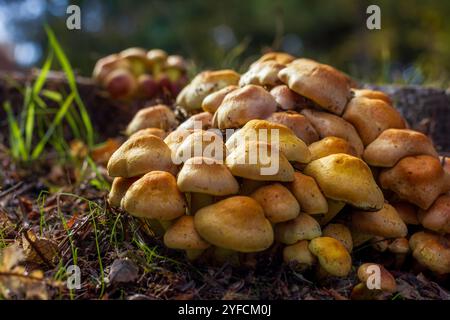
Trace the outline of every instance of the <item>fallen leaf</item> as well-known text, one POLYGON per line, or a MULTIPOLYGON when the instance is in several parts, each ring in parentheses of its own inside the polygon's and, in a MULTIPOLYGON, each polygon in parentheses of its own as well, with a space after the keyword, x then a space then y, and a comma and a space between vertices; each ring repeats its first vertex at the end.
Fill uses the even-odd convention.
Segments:
POLYGON ((58 246, 56 242, 52 240, 42 237, 37 237, 32 230, 28 230, 26 234, 23 235, 23 244, 22 246, 26 257, 26 261, 35 263, 40 264, 46 264, 53 265, 56 257, 58 256, 58 246))
POLYGON ((109 275, 109 280, 112 285, 119 284, 135 282, 138 278, 139 269, 136 264, 132 261, 128 259, 115 259, 111 266, 111 269, 109 275))

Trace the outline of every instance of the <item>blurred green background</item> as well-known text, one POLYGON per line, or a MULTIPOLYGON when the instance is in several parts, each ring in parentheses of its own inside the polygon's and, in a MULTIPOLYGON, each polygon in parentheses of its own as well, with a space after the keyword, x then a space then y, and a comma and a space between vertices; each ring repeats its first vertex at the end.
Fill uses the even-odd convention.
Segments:
POLYGON ((93 0, 79 1, 57 0, 0 0, 0 69, 26 68, 39 65, 45 57, 47 45, 43 24, 47 22, 54 30, 76 69, 83 75, 89 75, 96 60, 105 55, 132 46, 140 46, 146 48, 162 48, 173 54, 181 54, 191 59, 196 69, 232 67, 241 71, 254 59, 263 52, 271 49, 287 51, 295 55, 309 57, 338 67, 359 79, 375 83, 387 82, 425 84, 445 87, 449 86, 450 54, 450 1, 399 0, 373 1, 342 0, 328 1, 285 0, 171 1, 107 1, 93 0), (81 8, 82 30, 69 31, 66 27, 66 9, 69 4, 78 4, 81 8), (366 25, 366 7, 371 4, 378 4, 381 9, 382 30, 367 30, 366 25))

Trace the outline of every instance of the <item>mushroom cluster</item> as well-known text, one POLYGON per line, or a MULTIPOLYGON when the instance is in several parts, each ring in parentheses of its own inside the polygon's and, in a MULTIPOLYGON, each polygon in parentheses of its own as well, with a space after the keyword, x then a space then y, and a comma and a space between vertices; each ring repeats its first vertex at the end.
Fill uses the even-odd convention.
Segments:
MULTIPOLYGON (((247 254, 281 247, 284 261, 294 267, 303 270, 315 268, 318 275, 344 277, 352 271, 352 249, 364 244, 393 255, 399 268, 410 254, 422 266, 438 274, 450 274, 450 174, 444 168, 430 139, 422 133, 411 130, 388 96, 382 92, 357 88, 350 77, 330 66, 308 59, 299 59, 284 53, 269 53, 260 58, 242 76, 231 70, 207 71, 197 75, 178 97, 177 104, 192 115, 178 127, 171 109, 159 105, 139 112, 128 127, 129 139, 117 150, 108 163, 108 173, 114 180, 109 199, 111 205, 121 207, 131 215, 144 219, 162 236, 167 247, 186 251, 190 260, 209 255, 220 261, 236 262, 247 254), (249 161, 254 150, 261 156, 249 161)), ((395 282, 389 272, 381 265, 381 286, 378 291, 367 293, 366 282, 371 264, 363 264, 357 272, 362 283, 353 289, 355 298, 395 292, 395 282)))
POLYGON ((165 96, 175 97, 187 83, 187 63, 183 57, 176 55, 169 55, 164 51, 160 49, 154 49, 147 51, 141 48, 132 47, 118 53, 109 55, 98 60, 93 71, 93 78, 100 86, 106 89, 112 98, 125 100, 134 98, 149 99, 165 96))

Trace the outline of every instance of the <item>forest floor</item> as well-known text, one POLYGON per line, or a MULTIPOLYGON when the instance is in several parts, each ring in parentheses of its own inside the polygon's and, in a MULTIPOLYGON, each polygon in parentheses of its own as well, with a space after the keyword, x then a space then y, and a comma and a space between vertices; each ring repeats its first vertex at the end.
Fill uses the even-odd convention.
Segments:
MULTIPOLYGON (((116 208, 109 207, 106 201, 108 180, 103 167, 99 166, 94 171, 86 168, 83 163, 76 165, 62 165, 50 160, 35 162, 32 167, 18 167, 10 158, 5 147, 0 145, 0 241, 0 249, 7 247, 0 258, 0 298, 79 299, 322 299, 348 300, 352 289, 358 283, 354 268, 349 277, 318 280, 313 272, 300 273, 291 266, 283 264, 278 247, 250 259, 243 266, 237 267, 229 263, 212 265, 201 261, 189 262, 182 252, 166 249, 160 238, 151 236, 142 223, 116 208), (80 289, 68 289, 68 281, 73 284, 73 264, 80 268, 80 289)), ((398 292, 386 299, 450 299, 449 288, 449 279, 437 278, 428 273, 412 272, 411 261, 407 260, 401 269, 389 269, 397 280, 398 292)), ((394 257, 375 251, 368 245, 355 250, 352 257, 355 266, 367 261, 392 263, 394 257)))

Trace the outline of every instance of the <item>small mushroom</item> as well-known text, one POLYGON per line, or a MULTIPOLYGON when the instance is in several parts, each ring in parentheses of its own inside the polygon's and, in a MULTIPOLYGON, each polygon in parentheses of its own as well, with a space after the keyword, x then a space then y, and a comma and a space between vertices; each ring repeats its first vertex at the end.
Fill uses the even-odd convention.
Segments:
POLYGON ((437 232, 437 233, 448 234, 450 233, 450 195, 440 195, 436 200, 429 209, 425 210, 420 209, 418 213, 418 219, 423 226, 427 229, 437 232))
POLYGON ((179 80, 186 72, 187 68, 187 64, 185 60, 182 56, 176 55, 171 55, 167 57, 167 58, 164 70, 170 80, 170 81, 175 82, 179 80))
POLYGON ((388 246, 388 250, 395 255, 395 267, 398 269, 403 265, 409 252, 410 252, 409 242, 407 238, 401 237, 403 238, 398 238, 393 240, 388 246))
POLYGON ((427 210, 440 194, 447 193, 450 189, 450 175, 444 172, 438 159, 427 155, 419 155, 421 156, 406 157, 402 159, 392 168, 383 170, 378 177, 382 188, 393 191, 398 197, 409 202, 417 205, 422 209, 427 210))
POLYGON ((242 127, 244 125, 249 121, 255 119, 264 119, 268 117, 276 111, 276 101, 268 92, 261 87, 253 85, 248 85, 230 92, 226 95, 216 112, 217 124, 219 129, 236 128, 242 127))
POLYGON ((301 240, 310 240, 321 236, 322 232, 320 226, 316 220, 309 215, 304 213, 300 213, 297 218, 284 222, 275 225, 275 239, 279 242, 290 245, 295 243, 301 240))
POLYGON ((287 53, 283 52, 268 52, 261 56, 255 63, 263 62, 268 61, 274 61, 278 63, 286 65, 296 59, 295 58, 295 57, 287 53))
POLYGON ((351 257, 348 251, 340 241, 330 237, 318 237, 311 240, 309 244, 309 249, 318 259, 320 266, 328 273, 334 276, 341 277, 347 276, 351 269, 352 263, 351 257))
POLYGON ((297 59, 288 64, 287 67, 281 70, 278 75, 281 81, 288 85, 291 90, 314 101, 324 109, 337 115, 341 115, 351 96, 350 85, 348 77, 341 73, 341 72, 330 66, 313 61, 309 59, 297 59))
POLYGON ((137 81, 133 74, 132 74, 130 70, 121 68, 113 70, 106 75, 103 83, 105 88, 113 99, 122 99, 122 100, 130 98, 137 91, 138 87, 137 81))
POLYGON ((357 156, 359 157, 363 154, 364 146, 356 130, 352 124, 341 118, 335 115, 324 112, 314 110, 310 109, 305 109, 300 112, 312 123, 312 124, 318 133, 321 139, 326 138, 324 137, 332 136, 344 139, 348 141, 355 151, 357 156))
POLYGON ((146 73, 149 67, 149 62, 146 56, 146 51, 141 48, 134 47, 123 50, 119 53, 119 57, 128 60, 130 63, 130 69, 132 73, 136 76, 142 75, 142 74, 146 73))
POLYGON ((365 146, 369 144, 373 141, 385 130, 390 128, 405 129, 405 122, 400 113, 393 107, 382 100, 365 98, 366 97, 354 97, 348 104, 343 115, 343 118, 355 127, 365 146))
POLYGON ((208 112, 203 112, 191 116, 177 127, 177 130, 206 130, 212 127, 212 114, 208 112))
POLYGON ((210 94, 203 99, 202 104, 202 109, 206 112, 213 114, 215 113, 221 104, 226 95, 231 92, 239 88, 237 87, 239 86, 231 85, 230 85, 210 94))
POLYGON ((383 207, 384 201, 383 195, 373 178, 372 174, 368 166, 361 159, 345 154, 335 154, 312 161, 308 164, 304 171, 305 174, 313 177, 326 197, 348 203, 355 207, 365 210, 379 210, 383 207))
POLYGON ((203 239, 201 237, 196 230, 194 224, 194 217, 190 216, 184 215, 175 220, 170 226, 165 233, 163 239, 165 244, 168 248, 186 250, 188 258, 192 259, 197 257, 206 249, 211 245, 203 239))
POLYGON ((278 148, 286 157, 290 161, 295 161, 301 163, 308 163, 310 160, 310 152, 306 144, 293 133, 290 129, 283 125, 263 120, 249 120, 242 129, 232 135, 226 142, 227 149, 232 152, 236 148, 248 141, 262 141, 270 144, 278 148))
POLYGON ((137 112, 127 127, 126 133, 130 135, 136 132, 141 129, 150 128, 157 128, 161 129, 165 131, 169 131, 177 126, 178 123, 175 116, 174 112, 165 105, 156 105, 142 109, 137 112))
POLYGON ((299 203, 302 211, 308 214, 324 214, 328 212, 328 205, 326 199, 320 190, 315 180, 311 177, 303 174, 299 172, 294 172, 294 180, 290 183, 288 185, 289 190, 291 191, 299 203))
POLYGON ((262 86, 267 86, 272 87, 277 85, 281 83, 278 77, 278 72, 286 66, 277 62, 273 60, 267 60, 269 61, 254 62, 250 67, 248 71, 241 76, 239 83, 240 87, 251 84, 262 86))
POLYGON ((302 115, 297 113, 291 112, 275 112, 267 119, 268 121, 284 125, 294 132, 294 134, 308 145, 320 139, 318 134, 308 119, 302 115))
POLYGON ((153 75, 155 76, 159 76, 164 68, 167 60, 168 55, 167 54, 164 50, 158 49, 152 49, 147 52, 147 59, 149 62, 151 66, 151 70, 153 75))
POLYGON ((148 173, 131 185, 122 200, 122 205, 125 211, 134 216, 151 219, 156 219, 165 221, 174 219, 185 214, 186 210, 186 204, 183 194, 179 191, 175 177, 168 172, 160 171, 153 171, 148 173))
POLYGON ((203 239, 214 245, 224 248, 240 252, 257 252, 262 251, 270 247, 273 242, 273 230, 269 220, 266 219, 262 208, 257 201, 249 197, 241 196, 234 196, 221 201, 201 209, 194 216, 195 228, 203 239))
POLYGON ((427 232, 421 231, 412 235, 409 241, 410 247, 413 253, 414 258, 422 265, 439 274, 446 274, 450 273, 450 240, 442 236, 427 232))
POLYGON ((108 74, 114 70, 119 69, 129 69, 130 65, 129 61, 122 58, 117 54, 112 54, 98 60, 94 68, 92 78, 99 84, 104 85, 104 82, 108 74))
POLYGON ((296 218, 300 212, 300 206, 295 198, 289 190, 279 183, 275 183, 260 188, 253 192, 250 196, 258 202, 262 207, 268 220, 273 223, 278 223, 296 218))
POLYGON ((144 129, 141 129, 137 131, 130 135, 130 138, 133 137, 145 136, 152 135, 156 136, 162 139, 166 139, 164 138, 168 135, 167 134, 164 130, 157 128, 148 128, 144 129))
POLYGON ((274 98, 277 103, 278 107, 284 110, 288 110, 301 109, 305 108, 309 104, 306 98, 301 96, 295 92, 291 90, 288 86, 284 85, 278 85, 271 89, 270 93, 274 98))
POLYGON ((176 158, 176 154, 179 146, 184 142, 186 138, 194 132, 194 130, 190 130, 178 129, 174 131, 173 131, 164 138, 164 141, 171 151, 172 154, 174 158, 176 158))
POLYGON ((373 263, 363 263, 358 269, 357 274, 359 279, 361 283, 353 288, 351 295, 351 300, 366 300, 379 299, 383 298, 384 294, 391 294, 397 291, 397 287, 395 279, 390 272, 385 269, 382 265, 373 263), (373 277, 378 274, 375 272, 379 272, 379 283, 377 283, 376 277, 373 277), (379 284, 379 288, 375 287, 379 284), (368 288, 374 286, 374 287, 369 289, 368 288))
POLYGON ((332 154, 342 153, 354 156, 358 156, 357 155, 354 149, 347 140, 336 137, 330 136, 322 139, 309 145, 309 149, 311 153, 311 160, 314 160, 322 158, 332 154))
POLYGON ((351 217, 352 228, 361 232, 370 234, 375 236, 379 236, 389 238, 405 237, 407 234, 407 227, 398 214, 394 207, 386 203, 381 210, 373 212, 353 210, 351 217))
POLYGON ((177 164, 184 162, 193 157, 205 157, 214 159, 223 163, 227 155, 227 150, 223 141, 222 136, 214 131, 196 130, 185 138, 178 147, 176 151, 176 158, 174 159, 177 164))
POLYGON ((286 246, 283 250, 283 259, 285 263, 290 263, 295 262, 297 268, 301 271, 305 270, 310 268, 317 263, 317 258, 311 252, 308 247, 310 242, 306 240, 302 240, 294 244, 286 246))
POLYGON ((171 155, 171 151, 161 138, 153 135, 144 135, 130 138, 116 150, 110 158, 107 165, 108 175, 112 177, 120 177, 129 178, 142 175, 148 172, 156 170, 169 171, 167 172, 176 173, 176 168, 172 162, 171 155))
POLYGON ((142 74, 137 77, 138 94, 140 97, 148 99, 154 98, 157 94, 159 89, 160 89, 158 83, 155 78, 151 75, 147 74, 142 74))
POLYGON ((240 78, 239 74, 232 70, 219 70, 217 71, 205 71, 197 75, 179 94, 176 101, 177 105, 178 105, 189 111, 194 110, 201 109, 203 99, 210 94, 230 85, 237 85, 240 78))
POLYGON ((331 223, 326 226, 323 230, 323 236, 326 237, 330 237, 340 241, 351 254, 353 247, 353 242, 351 234, 349 228, 342 224, 337 224, 331 223))
POLYGON ((293 181, 294 177, 294 170, 285 155, 276 148, 272 148, 271 145, 257 141, 249 141, 244 144, 234 149, 226 158, 226 164, 234 176, 242 177, 253 180, 264 181, 293 181))
POLYGON ((366 89, 352 89, 353 94, 354 92, 354 97, 358 98, 359 97, 365 97, 365 98, 382 100, 385 102, 390 105, 393 105, 391 98, 385 93, 381 91, 366 89))
POLYGON ((111 189, 108 196, 108 202, 110 206, 115 207, 120 207, 122 198, 123 198, 126 192, 129 188, 138 178, 128 178, 116 177, 113 181, 111 187, 111 189))
POLYGON ((370 165, 380 167, 392 167, 400 160, 405 157, 419 155, 429 155, 437 158, 438 155, 431 140, 426 136, 419 132, 407 129, 388 129, 383 132, 372 142, 367 146, 364 152, 364 160, 370 165))
POLYGON ((212 204, 213 200, 213 196, 222 196, 235 194, 239 191, 239 187, 238 183, 226 166, 210 158, 200 157, 193 157, 186 161, 178 175, 177 184, 180 191, 191 193, 191 213, 194 213, 204 206, 212 204))

